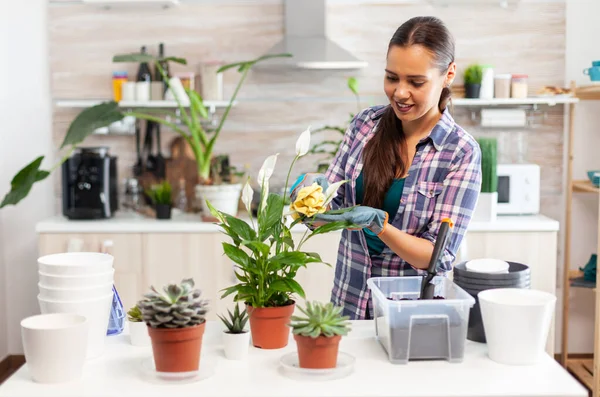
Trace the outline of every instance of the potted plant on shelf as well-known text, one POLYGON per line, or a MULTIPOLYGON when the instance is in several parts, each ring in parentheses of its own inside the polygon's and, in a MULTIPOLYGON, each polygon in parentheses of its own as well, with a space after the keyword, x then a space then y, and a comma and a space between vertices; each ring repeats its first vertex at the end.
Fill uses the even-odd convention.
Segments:
POLYGON ((205 202, 209 199, 217 209, 236 215, 240 196, 241 183, 229 183, 216 184, 211 173, 215 145, 240 89, 248 74, 254 65, 266 59, 280 57, 291 57, 287 53, 262 56, 253 60, 232 63, 222 66, 217 72, 217 74, 236 67, 241 76, 218 124, 211 136, 202 126, 201 119, 208 119, 208 112, 201 97, 195 90, 183 89, 180 82, 176 77, 169 79, 162 65, 169 62, 188 64, 184 58, 172 57, 159 58, 149 54, 134 53, 114 56, 113 62, 154 63, 156 68, 163 77, 169 90, 174 93, 179 114, 165 109, 144 110, 135 108, 130 111, 120 111, 118 102, 110 101, 101 103, 84 110, 73 120, 59 149, 69 149, 60 161, 49 170, 40 169, 44 156, 39 156, 20 170, 11 181, 11 189, 0 204, 0 208, 9 205, 15 205, 28 195, 34 183, 44 180, 53 171, 69 158, 74 149, 98 128, 105 127, 128 116, 159 123, 179 134, 191 147, 197 164, 198 178, 196 193, 204 209, 203 214, 209 214, 205 202), (174 120, 181 119, 185 127, 181 127, 174 120))
POLYGON ((128 317, 128 326, 130 338, 130 343, 135 346, 146 346, 150 345, 150 338, 149 338, 147 326, 143 320, 141 311, 139 306, 135 305, 127 312, 128 317))
POLYGON ((298 351, 299 364, 300 368, 320 369, 336 367, 340 340, 342 336, 347 335, 351 328, 349 320, 349 316, 341 316, 342 308, 338 306, 334 306, 331 302, 324 304, 317 302, 306 302, 306 308, 298 308, 305 316, 292 316, 290 326, 296 342, 298 351))
POLYGON ((228 309, 229 318, 219 315, 218 315, 226 328, 223 334, 223 339, 224 351, 226 358, 233 360, 242 360, 246 358, 248 353, 250 338, 250 333, 245 327, 248 320, 247 310, 245 309, 241 312, 238 304, 237 303, 232 314, 228 309))
POLYGON ((483 71, 483 67, 478 64, 471 64, 465 71, 464 75, 465 97, 468 98, 480 98, 480 93, 483 71))
POLYGON ((166 286, 160 292, 151 286, 151 292, 145 295, 143 300, 138 302, 142 315, 143 321, 147 324, 147 328, 151 341, 156 371, 161 372, 188 372, 197 371, 199 367, 202 342, 206 322, 205 317, 208 310, 208 304, 206 300, 202 299, 200 290, 194 288, 194 279, 185 279, 179 284, 173 284, 166 286))
POLYGON ((498 180, 497 171, 497 138, 477 138, 481 151, 481 159, 482 179, 481 190, 473 216, 473 220, 480 221, 495 221, 497 217, 497 204, 498 200, 497 185, 498 180))
MULTIPOLYGON (((340 213, 349 209, 328 211, 329 205, 337 193, 338 188, 347 181, 340 181, 329 186, 325 193, 320 185, 308 186, 299 191, 296 199, 286 212, 284 203, 286 194, 282 195, 269 192, 269 180, 273 173, 278 154, 267 157, 258 174, 258 182, 261 188, 256 220, 252 215, 251 208, 253 192, 248 180, 245 185, 242 194, 242 200, 250 216, 250 224, 216 209, 208 202, 209 209, 231 242, 222 242, 224 252, 235 264, 235 276, 239 282, 223 290, 222 298, 234 294, 234 301, 245 303, 247 308, 253 345, 260 348, 273 349, 286 347, 289 337, 289 329, 288 324, 295 307, 294 295, 305 298, 304 289, 295 279, 298 270, 310 263, 323 262, 318 254, 300 250, 304 243, 314 236, 354 226, 346 221, 333 222, 317 227, 308 227, 297 245, 292 238, 291 227, 318 213, 340 213), (289 216, 294 219, 291 223, 287 221, 289 216)), ((289 179, 294 163, 308 152, 310 144, 310 130, 306 129, 300 136, 296 144, 296 153, 288 172, 283 192, 287 192, 289 179)))
POLYGON ((172 199, 172 190, 171 186, 169 182, 165 180, 162 183, 154 185, 146 191, 147 196, 148 195, 155 207, 156 215, 157 219, 171 219, 172 199))

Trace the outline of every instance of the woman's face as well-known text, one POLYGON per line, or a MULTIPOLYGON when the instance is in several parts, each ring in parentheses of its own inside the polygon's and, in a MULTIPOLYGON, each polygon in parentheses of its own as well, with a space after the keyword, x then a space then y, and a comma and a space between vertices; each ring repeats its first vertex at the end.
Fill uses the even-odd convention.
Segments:
POLYGON ((421 45, 414 45, 406 47, 392 46, 388 51, 384 82, 384 90, 397 117, 404 122, 411 122, 419 119, 430 112, 437 112, 439 99, 443 88, 450 85, 455 73, 455 64, 452 63, 446 72, 442 72, 435 65, 431 52, 421 45))

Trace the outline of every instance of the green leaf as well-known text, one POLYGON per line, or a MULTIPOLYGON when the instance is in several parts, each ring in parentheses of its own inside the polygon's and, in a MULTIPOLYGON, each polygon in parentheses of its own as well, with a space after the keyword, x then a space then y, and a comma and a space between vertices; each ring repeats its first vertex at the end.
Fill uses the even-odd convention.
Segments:
POLYGON ((232 230, 236 233, 244 240, 256 240, 256 232, 244 221, 234 217, 225 213, 222 213, 226 223, 229 225, 232 230))
POLYGON ((303 289, 300 284, 296 281, 292 279, 287 278, 283 278, 275 281, 270 286, 270 288, 276 291, 283 292, 289 292, 298 294, 300 297, 305 298, 305 293, 303 289))
POLYGON ((251 260, 249 256, 242 250, 228 243, 224 242, 222 244, 224 249, 224 253, 234 262, 243 267, 247 267, 251 260))
POLYGON ((356 95, 358 95, 358 83, 356 78, 354 77, 350 77, 347 82, 348 88, 356 95))
POLYGON ((271 233, 277 234, 278 230, 273 230, 276 225, 281 222, 284 204, 284 198, 279 195, 274 193, 270 193, 267 199, 267 206, 266 215, 264 221, 260 223, 260 228, 259 233, 261 237, 260 240, 263 240, 271 233))
POLYGON ((352 226, 352 223, 348 221, 337 221, 329 223, 328 223, 318 227, 312 232, 311 236, 313 235, 329 233, 330 232, 353 227, 352 226))
POLYGON ((107 126, 114 122, 122 120, 124 116, 118 109, 118 105, 115 101, 110 101, 93 106, 82 111, 73 121, 69 127, 66 135, 60 148, 70 145, 76 145, 84 141, 86 137, 92 134, 96 129, 107 126))
POLYGON ((185 58, 170 56, 171 57, 158 58, 157 60, 161 62, 172 62, 184 65, 187 65, 187 61, 185 58))
POLYGON ((242 287, 242 284, 237 284, 235 285, 224 289, 221 291, 224 291, 222 295, 221 294, 221 299, 222 299, 238 291, 238 289, 242 287))
POLYGON ((214 217, 218 219, 221 223, 225 223, 225 220, 221 212, 220 212, 214 208, 208 200, 206 200, 206 203, 209 209, 209 210, 214 217))
POLYGON ((50 173, 44 170, 39 170, 41 163, 45 156, 40 156, 34 160, 19 171, 13 178, 11 182, 11 188, 10 192, 6 194, 0 206, 2 208, 7 205, 15 205, 18 203, 28 195, 34 183, 45 179, 50 173))
POLYGON ((119 63, 124 62, 139 63, 148 62, 154 62, 158 59, 156 57, 150 54, 136 53, 130 53, 128 54, 120 54, 113 56, 113 62, 119 63))
POLYGON ((293 265, 310 263, 315 262, 319 260, 303 252, 297 251, 290 251, 288 252, 282 252, 276 255, 271 258, 269 258, 269 262, 278 264, 279 265, 293 265))
POLYGON ((207 108, 205 107, 203 103, 203 99, 201 97, 196 91, 192 90, 186 90, 190 99, 191 105, 194 110, 204 119, 208 119, 209 116, 207 108))
POLYGON ((270 249, 269 245, 259 241, 252 241, 244 240, 240 243, 248 247, 258 256, 265 256, 265 257, 269 255, 270 249))
POLYGON ((282 53, 280 54, 264 55, 260 57, 253 60, 248 61, 238 62, 227 64, 221 67, 217 70, 217 74, 233 68, 238 68, 239 73, 246 69, 250 68, 255 64, 265 60, 273 58, 288 57, 292 57, 292 54, 286 53, 282 53))
POLYGON ((218 69, 216 73, 220 73, 232 68, 239 67, 247 63, 245 62, 238 62, 234 63, 228 64, 222 66, 218 69))

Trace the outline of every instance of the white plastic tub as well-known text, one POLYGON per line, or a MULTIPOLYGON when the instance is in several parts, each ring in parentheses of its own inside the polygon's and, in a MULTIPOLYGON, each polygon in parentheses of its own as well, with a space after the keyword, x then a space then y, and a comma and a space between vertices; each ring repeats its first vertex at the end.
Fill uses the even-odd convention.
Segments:
POLYGON ((556 303, 556 296, 546 292, 528 289, 508 288, 501 288, 479 292, 478 296, 490 359, 499 363, 511 365, 535 365, 545 353, 545 348, 556 303))
POLYGON ((107 334, 110 314, 112 306, 113 294, 111 294, 98 299, 73 301, 59 301, 43 299, 38 296, 38 300, 40 308, 42 314, 59 313, 72 313, 85 316, 89 324, 88 343, 86 356, 88 359, 100 356, 104 351, 104 344, 107 334))
POLYGON ((96 299, 106 296, 112 292, 113 282, 98 286, 90 286, 88 287, 84 286, 77 288, 57 288, 49 287, 38 284, 39 293, 39 297, 43 299, 63 301, 74 301, 96 299))
POLYGON ((38 258, 38 268, 41 273, 52 275, 87 275, 110 272, 113 268, 114 257, 106 253, 92 252, 70 252, 66 253, 51 254, 38 258))
POLYGON ((443 359, 455 363, 463 361, 470 308, 474 305, 475 299, 448 278, 437 276, 431 281, 436 285, 434 295, 445 299, 418 300, 423 277, 413 276, 411 277, 379 277, 367 279, 367 283, 372 292, 377 339, 386 351, 390 362, 397 364, 406 364, 409 360, 422 359, 443 359))
POLYGON ((107 272, 89 275, 74 276, 62 275, 54 275, 38 272, 39 280, 39 285, 50 288, 81 288, 96 287, 108 284, 114 283, 114 269, 107 272))
POLYGON ((78 381, 81 377, 86 355, 89 324, 84 316, 67 313, 61 314, 46 314, 27 317, 21 321, 21 334, 26 364, 33 380, 40 383, 57 383, 78 381))

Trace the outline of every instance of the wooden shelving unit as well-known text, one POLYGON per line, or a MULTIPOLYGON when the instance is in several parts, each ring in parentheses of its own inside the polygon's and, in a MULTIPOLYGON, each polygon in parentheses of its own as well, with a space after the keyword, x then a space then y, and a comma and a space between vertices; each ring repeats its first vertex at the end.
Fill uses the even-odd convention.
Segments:
MULTIPOLYGON (((594 194, 600 196, 600 188, 596 187, 588 180, 573 180, 573 161, 574 155, 573 151, 574 133, 574 104, 570 104, 569 110, 567 180, 566 214, 565 219, 565 238, 563 284, 562 346, 561 351, 561 364, 571 373, 591 390, 592 397, 600 397, 600 374, 599 370, 600 346, 600 294, 595 293, 594 346, 593 359, 581 359, 569 358, 568 345, 570 288, 587 288, 596 291, 600 286, 600 277, 596 277, 596 283, 582 282, 582 272, 578 270, 571 270, 570 254, 571 250, 572 215, 572 197, 574 193, 594 194)), ((578 100, 595 100, 600 101, 600 85, 594 85, 577 87, 572 82, 572 90, 578 100)), ((597 252, 600 252, 600 237, 597 244, 597 252)), ((600 236, 600 219, 598 219, 598 228, 600 236)))

